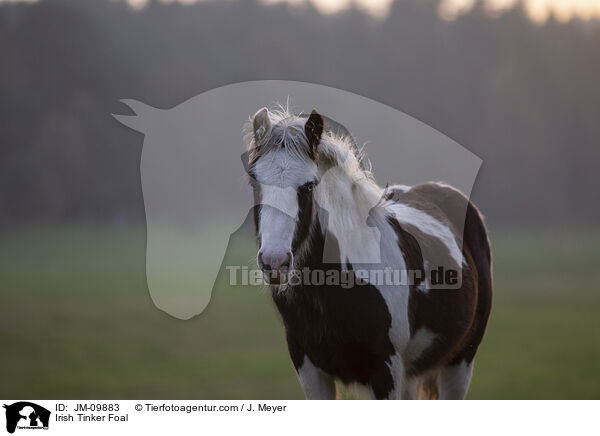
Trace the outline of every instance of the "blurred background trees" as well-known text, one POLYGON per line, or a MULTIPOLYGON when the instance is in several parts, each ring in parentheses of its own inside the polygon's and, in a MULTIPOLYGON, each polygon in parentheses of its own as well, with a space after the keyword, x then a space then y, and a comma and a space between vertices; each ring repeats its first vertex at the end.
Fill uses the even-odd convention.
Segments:
POLYGON ((140 137, 112 120, 111 113, 124 113, 120 98, 135 98, 157 107, 171 107, 203 91, 234 82, 267 79, 299 80, 337 87, 372 98, 408 113, 458 141, 484 160, 473 195, 492 226, 591 226, 600 220, 598 164, 600 159, 600 27, 597 21, 558 22, 552 18, 542 25, 529 20, 521 5, 493 18, 479 4, 453 21, 440 20, 436 0, 397 0, 381 21, 353 8, 334 15, 322 15, 311 6, 265 5, 256 0, 204 1, 191 5, 151 3, 138 11, 116 1, 43 0, 36 3, 0 3, 0 228, 6 229, 34 224, 95 223, 143 223, 144 214, 139 177, 140 137))

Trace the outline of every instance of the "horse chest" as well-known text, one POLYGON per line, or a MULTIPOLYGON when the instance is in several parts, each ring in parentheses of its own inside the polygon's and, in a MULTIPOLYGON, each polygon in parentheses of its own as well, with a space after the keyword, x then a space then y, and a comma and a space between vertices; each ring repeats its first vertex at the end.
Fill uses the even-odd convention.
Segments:
POLYGON ((315 287, 293 288, 288 295, 273 295, 274 300, 282 317, 286 330, 291 356, 308 356, 315 365, 324 371, 346 382, 368 383, 373 374, 388 363, 391 355, 395 352, 389 338, 389 331, 391 324, 391 316, 384 299, 376 288, 370 285, 363 285, 348 289, 337 287, 315 287))

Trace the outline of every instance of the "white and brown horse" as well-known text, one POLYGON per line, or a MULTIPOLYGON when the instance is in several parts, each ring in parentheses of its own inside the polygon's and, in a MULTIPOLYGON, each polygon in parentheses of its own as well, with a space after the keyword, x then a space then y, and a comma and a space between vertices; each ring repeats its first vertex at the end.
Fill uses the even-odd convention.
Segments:
POLYGON ((308 116, 294 115, 285 110, 270 110, 263 108, 252 117, 245 140, 249 155, 248 170, 256 204, 254 215, 259 246, 257 261, 271 287, 272 296, 283 321, 290 355, 307 399, 334 399, 336 395, 335 380, 365 385, 375 399, 426 398, 461 399, 465 397, 471 378, 473 359, 484 334, 491 308, 492 294, 491 253, 483 219, 474 205, 460 192, 446 185, 430 183, 410 187, 396 186, 383 189, 377 185, 349 136, 333 133, 324 128, 324 118, 315 110, 308 116), (292 271, 356 271, 376 257, 378 268, 421 272, 416 280, 398 283, 380 282, 361 277, 351 285, 333 282, 291 282, 292 271), (434 288, 428 279, 430 257, 439 254, 459 270, 462 278, 457 289, 434 288))

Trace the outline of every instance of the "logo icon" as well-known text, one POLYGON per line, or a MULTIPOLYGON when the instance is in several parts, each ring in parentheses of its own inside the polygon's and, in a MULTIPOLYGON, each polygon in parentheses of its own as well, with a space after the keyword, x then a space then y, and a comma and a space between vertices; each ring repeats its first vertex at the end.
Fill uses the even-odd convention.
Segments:
POLYGON ((45 408, 34 403, 25 401, 21 401, 12 404, 3 406, 6 410, 6 428, 9 433, 14 433, 17 428, 22 429, 48 429, 51 412, 45 408))

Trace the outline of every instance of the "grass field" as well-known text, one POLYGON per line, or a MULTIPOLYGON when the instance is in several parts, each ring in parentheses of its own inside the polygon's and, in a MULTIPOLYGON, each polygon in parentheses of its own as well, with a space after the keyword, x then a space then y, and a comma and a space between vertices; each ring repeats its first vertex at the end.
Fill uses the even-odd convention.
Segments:
MULTIPOLYGON (((145 234, 140 231, 85 229, 24 231, 0 237, 0 392, 2 398, 74 398, 291 399, 303 397, 287 354, 282 329, 264 288, 219 287, 204 314, 189 321, 178 321, 153 307, 145 283, 145 234)), ((600 399, 600 288, 595 276, 600 260, 600 234, 491 233, 495 258, 495 304, 486 336, 477 357, 469 399, 600 399)), ((212 286, 208 279, 198 286, 212 286)))

